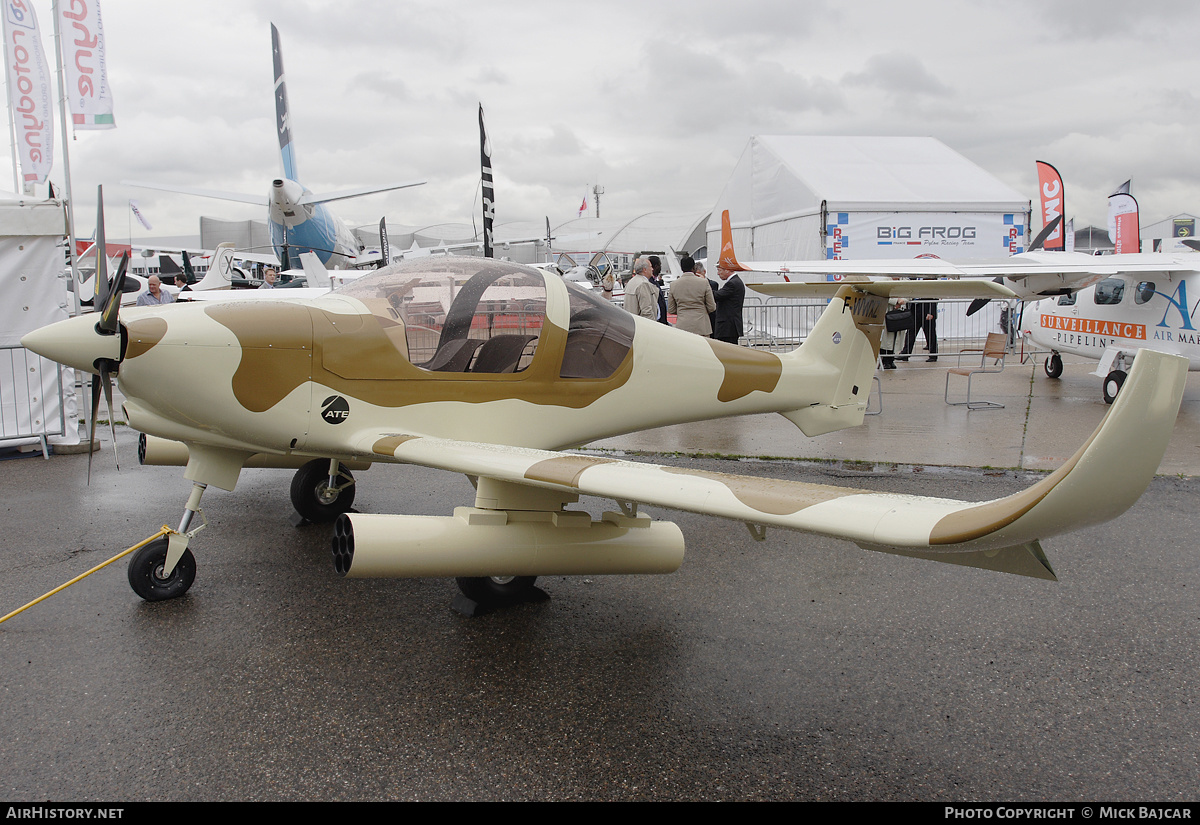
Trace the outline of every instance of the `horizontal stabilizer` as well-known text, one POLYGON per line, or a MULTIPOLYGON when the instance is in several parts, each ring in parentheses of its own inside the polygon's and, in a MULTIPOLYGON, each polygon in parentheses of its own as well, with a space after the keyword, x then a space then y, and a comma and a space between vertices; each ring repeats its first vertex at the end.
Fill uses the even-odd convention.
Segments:
POLYGON ((298 204, 303 205, 321 204, 339 200, 354 198, 376 193, 424 185, 426 181, 413 181, 401 183, 372 186, 341 190, 324 194, 319 194, 307 192, 299 199, 298 204))
POLYGON ((172 186, 150 183, 123 180, 122 185, 191 195, 245 203, 267 207, 269 202, 268 198, 264 196, 191 187, 172 186))

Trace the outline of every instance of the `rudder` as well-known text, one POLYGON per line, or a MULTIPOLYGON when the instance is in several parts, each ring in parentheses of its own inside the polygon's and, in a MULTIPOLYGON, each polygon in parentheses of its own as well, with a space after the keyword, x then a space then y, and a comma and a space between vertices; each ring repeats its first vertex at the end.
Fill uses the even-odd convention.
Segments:
POLYGON ((882 296, 863 293, 846 284, 832 299, 801 347, 784 357, 785 364, 789 361, 828 367, 829 387, 820 401, 808 407, 781 413, 810 437, 862 424, 879 355, 880 343, 888 301, 882 296))

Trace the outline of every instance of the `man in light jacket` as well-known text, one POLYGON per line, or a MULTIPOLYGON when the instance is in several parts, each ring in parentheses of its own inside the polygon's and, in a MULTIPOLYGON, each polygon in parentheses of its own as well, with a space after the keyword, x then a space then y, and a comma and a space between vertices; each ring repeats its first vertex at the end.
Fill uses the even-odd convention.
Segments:
POLYGON ((638 258, 633 265, 633 276, 625 286, 624 308, 632 314, 641 316, 653 321, 657 320, 659 291, 650 281, 648 277, 652 271, 650 262, 645 258, 638 258))
POLYGON ((691 256, 684 256, 680 262, 683 274, 670 285, 667 301, 668 313, 677 314, 676 327, 706 337, 711 335, 712 329, 708 315, 715 311, 716 305, 713 293, 706 278, 696 276, 694 272, 695 263, 691 256))

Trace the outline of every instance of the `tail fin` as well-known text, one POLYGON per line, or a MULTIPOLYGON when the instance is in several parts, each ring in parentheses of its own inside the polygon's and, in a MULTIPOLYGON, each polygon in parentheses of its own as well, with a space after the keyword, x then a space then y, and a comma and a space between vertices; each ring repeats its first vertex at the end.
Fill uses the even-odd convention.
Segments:
POLYGON ((786 376, 788 361, 805 365, 805 373, 811 375, 814 367, 827 383, 822 401, 811 406, 781 413, 800 428, 809 437, 860 425, 863 420, 879 353, 882 330, 888 303, 886 298, 844 285, 830 302, 800 348, 784 356, 786 376))
POLYGON ((277 134, 283 163, 284 176, 293 181, 299 181, 290 126, 289 110, 279 33, 275 25, 271 23, 272 48, 274 72, 274 84, 277 134))
POLYGON ((204 278, 194 285, 194 291, 201 291, 219 289, 230 289, 232 285, 234 267, 233 262, 234 243, 221 243, 212 258, 204 278))
POLYGON ((331 288, 331 279, 329 273, 315 253, 310 251, 300 254, 300 256, 308 287, 331 288))
POLYGON ((194 284, 197 280, 195 276, 195 272, 190 261, 189 254, 186 250, 182 250, 182 259, 183 263, 182 267, 188 284, 194 284))
POLYGON ((728 210, 723 210, 722 215, 721 244, 720 254, 717 265, 719 269, 730 271, 749 271, 747 267, 737 261, 732 238, 731 224, 728 210))

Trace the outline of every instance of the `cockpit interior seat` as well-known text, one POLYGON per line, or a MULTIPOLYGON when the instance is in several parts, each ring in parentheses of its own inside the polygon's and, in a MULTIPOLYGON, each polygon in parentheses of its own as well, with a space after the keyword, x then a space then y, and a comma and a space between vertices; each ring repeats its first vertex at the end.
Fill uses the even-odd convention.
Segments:
POLYGON ((474 373, 511 373, 516 371, 526 346, 532 341, 536 340, 537 335, 526 335, 509 334, 495 336, 487 341, 480 347, 470 371, 474 373))
POLYGON ((448 342, 437 351, 432 359, 418 366, 424 369, 432 371, 455 372, 466 372, 473 354, 485 343, 482 339, 462 338, 448 342))

